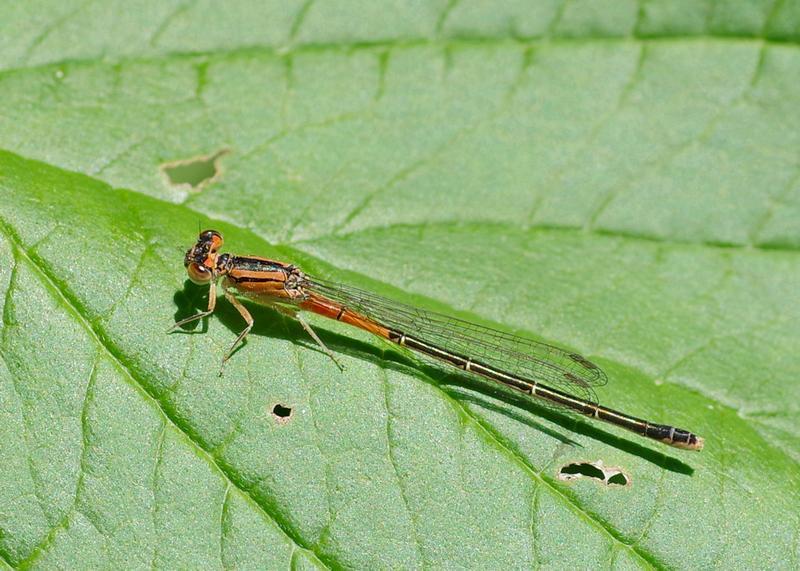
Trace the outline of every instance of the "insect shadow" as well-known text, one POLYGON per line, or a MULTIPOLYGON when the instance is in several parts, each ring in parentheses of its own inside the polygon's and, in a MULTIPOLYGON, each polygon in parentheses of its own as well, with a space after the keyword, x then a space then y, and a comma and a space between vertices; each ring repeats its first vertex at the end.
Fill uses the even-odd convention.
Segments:
MULTIPOLYGON (((535 421, 520 411, 525 411, 559 426, 567 431, 587 437, 639 457, 668 471, 691 476, 695 472, 691 466, 665 452, 657 451, 639 443, 614 434, 586 421, 579 416, 544 405, 536 400, 497 386, 488 381, 451 370, 410 355, 387 343, 382 347, 336 333, 315 324, 315 330, 324 343, 332 350, 410 375, 445 392, 448 396, 460 402, 469 402, 527 425, 568 445, 579 447, 579 443, 543 424, 535 421), (512 407, 500 405, 498 400, 512 407)), ((297 322, 265 306, 245 302, 255 322, 250 334, 287 340, 318 352, 320 349, 297 322)), ((184 290, 176 293, 174 299, 177 309, 174 315, 176 321, 207 309, 208 286, 198 286, 186 279, 184 290)), ((240 314, 220 296, 215 311, 211 316, 186 325, 181 331, 188 333, 206 333, 208 326, 207 322, 212 316, 237 335, 245 326, 240 314)), ((232 357, 246 345, 246 339, 234 352, 232 357)), ((505 441, 501 435, 493 434, 505 441)))

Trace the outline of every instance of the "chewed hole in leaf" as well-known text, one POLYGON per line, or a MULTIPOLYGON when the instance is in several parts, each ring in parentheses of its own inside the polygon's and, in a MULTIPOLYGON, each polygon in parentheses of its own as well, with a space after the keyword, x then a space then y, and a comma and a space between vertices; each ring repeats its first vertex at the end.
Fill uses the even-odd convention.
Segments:
POLYGON ((612 485, 617 485, 626 486, 629 482, 629 481, 625 474, 620 472, 611 476, 607 480, 607 484, 612 485))
POLYGON ((601 459, 595 462, 576 462, 563 465, 558 473, 558 478, 563 481, 575 481, 581 479, 589 479, 608 486, 620 486, 625 487, 630 485, 631 479, 620 467, 605 467, 601 459))
POLYGON ((286 424, 291 420, 293 413, 293 408, 277 403, 272 407, 272 414, 276 421, 281 424, 286 424))
POLYGON ((230 151, 223 149, 212 154, 174 161, 161 165, 161 170, 170 186, 184 187, 196 191, 219 179, 222 173, 220 159, 230 151))

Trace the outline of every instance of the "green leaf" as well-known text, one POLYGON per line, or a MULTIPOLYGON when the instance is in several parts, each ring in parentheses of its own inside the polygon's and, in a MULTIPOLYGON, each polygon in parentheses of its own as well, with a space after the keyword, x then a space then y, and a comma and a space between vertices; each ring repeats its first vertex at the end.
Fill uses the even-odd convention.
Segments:
POLYGON ((463 0, 422 3, 225 3, 15 3, 0 22, 0 290, 3 300, 0 357, 0 564, 13 568, 416 567, 796 567, 800 532, 798 388, 800 157, 800 14, 795 3, 593 2, 492 4, 463 0), (181 260, 199 225, 222 230, 228 251, 266 255, 388 296, 578 350, 604 366, 612 380, 600 393, 601 402, 639 416, 692 429, 707 439, 702 453, 679 452, 610 428, 547 411, 477 381, 446 376, 341 323, 311 322, 346 365, 342 374, 294 322, 251 304, 257 327, 219 378, 217 364, 244 324, 224 299, 206 325, 166 336, 169 324, 204 307, 205 291, 187 283, 181 260), (564 464, 597 461, 623 469, 632 485, 605 487, 587 477, 568 484, 557 477, 564 464), (192 184, 170 184, 169 171, 187 166, 192 184), (219 170, 214 180, 193 184, 210 166, 219 170), (291 417, 273 415, 275 404, 292 409, 291 417))

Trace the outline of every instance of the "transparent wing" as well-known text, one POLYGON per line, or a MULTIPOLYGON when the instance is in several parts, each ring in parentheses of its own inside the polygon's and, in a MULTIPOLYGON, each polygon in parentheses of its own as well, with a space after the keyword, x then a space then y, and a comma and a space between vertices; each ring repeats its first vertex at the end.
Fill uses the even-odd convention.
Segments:
POLYGON ((607 376, 598 366, 582 356, 548 344, 506 333, 463 320, 409 306, 351 286, 308 277, 305 287, 326 297, 385 326, 450 352, 524 379, 538 382, 574 395, 594 403, 598 402, 593 387, 601 386, 607 382, 607 376))

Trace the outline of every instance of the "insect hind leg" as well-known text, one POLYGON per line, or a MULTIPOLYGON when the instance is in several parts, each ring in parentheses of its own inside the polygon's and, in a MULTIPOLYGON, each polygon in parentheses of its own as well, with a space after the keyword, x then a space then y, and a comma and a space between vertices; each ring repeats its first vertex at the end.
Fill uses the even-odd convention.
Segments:
POLYGON ((334 353, 329 349, 319 337, 307 321, 295 310, 282 306, 276 305, 275 309, 281 313, 290 317, 298 321, 303 328, 316 343, 320 348, 336 365, 343 372, 344 367, 336 357, 334 353))

